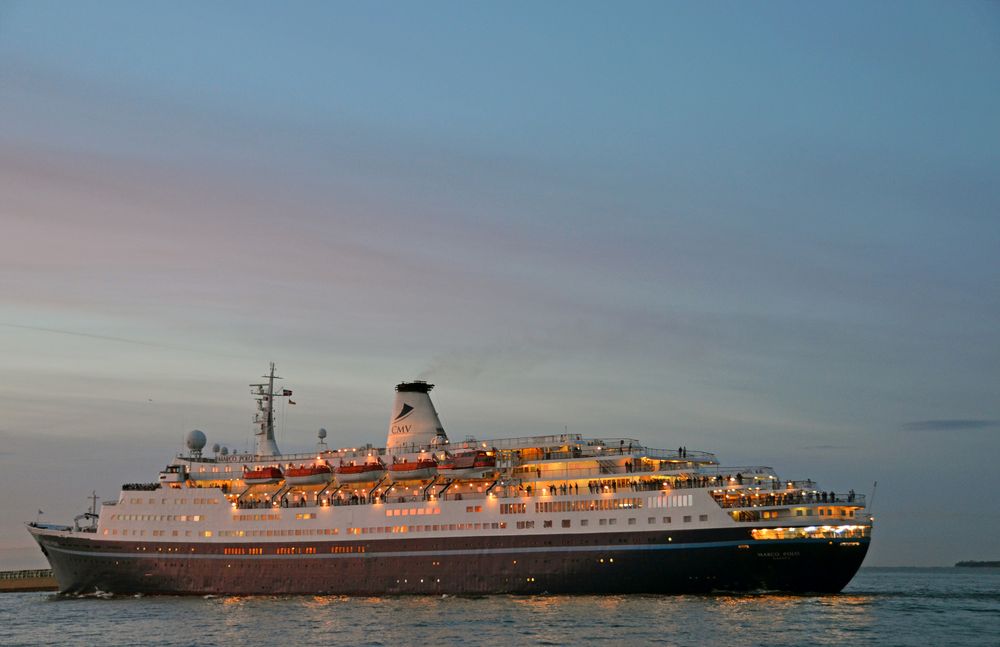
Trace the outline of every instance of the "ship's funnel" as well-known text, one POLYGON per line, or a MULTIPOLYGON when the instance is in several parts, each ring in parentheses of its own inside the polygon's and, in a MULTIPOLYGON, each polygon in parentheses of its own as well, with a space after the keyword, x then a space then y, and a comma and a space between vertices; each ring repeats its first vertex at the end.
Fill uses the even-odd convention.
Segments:
POLYGON ((401 453, 413 451, 415 447, 448 443, 447 437, 429 395, 434 385, 421 381, 399 383, 396 387, 396 394, 392 414, 390 421, 386 446, 389 453, 401 453))

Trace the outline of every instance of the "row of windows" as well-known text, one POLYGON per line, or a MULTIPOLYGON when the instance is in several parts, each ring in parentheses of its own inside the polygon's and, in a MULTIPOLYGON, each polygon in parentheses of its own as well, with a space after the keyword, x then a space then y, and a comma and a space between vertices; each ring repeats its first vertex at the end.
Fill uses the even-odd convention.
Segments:
POLYGON ((647 502, 649 508, 689 507, 693 506, 693 495, 689 494, 683 494, 681 495, 663 495, 648 497, 647 502))
MULTIPOLYGON (((729 514, 737 521, 748 522, 763 520, 774 520, 788 515, 790 509, 784 508, 773 510, 747 510, 733 511, 729 514)), ((850 519, 854 517, 857 509, 843 507, 834 507, 832 508, 816 508, 818 516, 837 517, 844 519, 850 519)), ((810 516, 810 509, 804 508, 795 508, 793 514, 796 517, 810 516)))
MULTIPOLYGON (((508 526, 505 522, 498 523, 469 523, 447 524, 420 526, 400 526, 368 528, 352 528, 348 530, 349 534, 364 534, 397 533, 458 530, 504 529, 508 526)), ((535 520, 516 521, 516 529, 535 529, 535 520)), ((603 518, 598 520, 600 526, 617 525, 618 518, 603 518)), ((566 528, 572 527, 572 520, 564 519, 561 522, 561 527, 566 528)), ((543 520, 543 528, 553 528, 553 520, 543 520)), ((627 525, 637 525, 637 518, 627 518, 627 525)), ((589 526, 589 519, 578 520, 581 527, 589 526)), ((672 517, 662 517, 662 523, 668 524, 672 522, 672 517)), ((692 521, 692 516, 687 515, 682 518, 686 524, 692 521)), ((656 517, 648 517, 648 524, 656 524, 656 517)), ((699 521, 708 521, 708 515, 699 515, 699 521)))
MULTIPOLYGON (((386 526, 358 528, 349 528, 345 531, 350 535, 373 534, 395 534, 413 532, 427 532, 475 530, 500 530, 508 528, 506 522, 464 523, 386 526)), ((222 530, 215 533, 220 537, 280 537, 303 536, 332 536, 339 535, 339 529, 335 528, 315 529, 253 530, 222 530)), ((535 521, 517 521, 516 529, 534 529, 535 521)), ((611 517, 597 520, 600 526, 617 525, 619 519, 611 517)), ((104 529, 104 535, 119 535, 118 529, 104 529)), ((166 531, 154 529, 151 533, 153 537, 164 536, 166 531)), ((572 526, 571 520, 563 519, 560 524, 564 529, 572 526)), ((543 520, 543 528, 553 528, 553 520, 543 520)), ((202 531, 198 534, 204 537, 213 537, 213 531, 202 531)), ((589 527, 589 519, 583 519, 578 521, 581 527, 589 527)), ((668 524, 672 523, 672 516, 664 516, 661 523, 668 524)), ((131 536, 145 536, 145 530, 131 532, 131 536)), ((708 514, 703 514, 698 516, 701 522, 708 522, 708 514)), ((692 522, 692 515, 685 515, 682 519, 684 523, 692 522)), ((647 517, 647 524, 656 524, 656 517, 647 517)), ((636 518, 627 518, 627 525, 636 525, 636 518)), ((122 530, 121 535, 129 537, 129 530, 122 530)), ((172 536, 179 536, 178 531, 174 530, 172 536)), ((191 536, 191 531, 185 531, 185 536, 191 536)))
POLYGON ((204 520, 204 515, 160 515, 138 514, 112 514, 110 520, 127 521, 168 521, 195 522, 204 520))
POLYGON ((280 547, 276 549, 275 554, 281 555, 300 554, 316 554, 316 547, 280 547))
POLYGON ((826 539, 841 538, 861 538, 870 536, 870 526, 842 525, 844 526, 825 526, 819 527, 813 526, 805 527, 752 529, 751 533, 754 539, 761 540, 811 538, 822 538, 826 539))
POLYGON ((642 508, 643 501, 639 498, 623 498, 621 499, 608 499, 577 501, 541 501, 535 503, 535 513, 581 512, 599 510, 609 510, 642 508))
MULTIPOLYGON (((661 523, 668 524, 672 523, 672 517, 668 516, 664 516, 661 523)), ((692 515, 685 515, 682 519, 684 523, 688 523, 692 522, 692 515)), ((704 522, 708 521, 708 514, 703 514, 699 516, 699 521, 704 522)), ((647 522, 649 524, 656 524, 656 517, 648 517, 647 522)), ((632 524, 634 520, 630 519, 628 523, 632 524)))
POLYGON ((298 529, 276 530, 222 530, 218 531, 218 536, 223 537, 268 537, 293 536, 339 535, 339 529, 335 528, 328 528, 324 529, 298 529))
POLYGON ((436 515, 441 514, 441 510, 438 506, 433 508, 413 508, 391 509, 386 509, 385 513, 387 517, 394 516, 436 515))
POLYGON ((821 516, 836 516, 844 518, 851 518, 855 516, 855 509, 847 508, 818 508, 818 514, 821 516))
MULTIPOLYGON (((243 468, 248 466, 242 466, 237 470, 231 465, 227 465, 223 467, 215 466, 208 468, 204 466, 200 466, 197 470, 197 473, 207 473, 205 472, 213 473, 232 472, 237 471, 241 473, 243 472, 243 468)), ((249 469, 258 470, 267 467, 282 467, 279 465, 272 464, 270 465, 253 465, 249 466, 249 469)))
POLYGON ((280 520, 280 515, 276 514, 239 514, 231 516, 234 521, 263 521, 280 520))
MULTIPOLYGON (((142 537, 146 536, 146 530, 134 530, 124 529, 120 530, 116 528, 110 529, 105 528, 103 531, 103 535, 117 536, 125 536, 142 537)), ((165 536, 166 530, 151 530, 151 536, 165 536)), ((170 532, 172 537, 177 537, 182 536, 178 530, 174 530, 170 532)), ((192 531, 188 530, 183 532, 183 536, 188 537, 192 536, 192 531)))
POLYGON ((365 553, 365 546, 357 546, 349 545, 347 546, 335 546, 331 547, 330 552, 333 553, 365 553))
POLYGON ((353 528, 348 528, 347 533, 352 535, 371 534, 386 534, 420 532, 451 531, 460 530, 498 530, 507 528, 507 522, 479 523, 468 523, 411 525, 353 528))
MULTIPOLYGON (((197 469, 197 473, 215 473, 238 472, 242 474, 243 468, 248 466, 242 466, 238 469, 234 469, 233 465, 227 465, 223 467, 216 466, 209 468, 201 466, 197 469)), ((252 465, 248 468, 255 470, 261 469, 267 467, 280 467, 280 465, 273 465, 252 465)))
MULTIPOLYGON (((603 518, 598 520, 600 526, 610 526, 617 525, 619 519, 613 518, 603 518)), ((534 528, 534 522, 530 521, 522 522, 519 521, 517 528, 534 528)), ((564 528, 570 528, 572 525, 572 521, 568 519, 562 519, 560 525, 564 528)), ((553 520, 543 520, 543 528, 549 528, 553 527, 553 520)), ((583 519, 578 521, 581 527, 585 527, 589 526, 589 519, 583 519)), ((637 518, 627 518, 627 525, 637 525, 637 518)), ((672 523, 672 517, 666 516, 662 518, 662 523, 667 524, 672 523)), ((656 517, 647 517, 647 524, 655 524, 657 519, 656 517)), ((692 516, 687 515, 682 518, 685 523, 692 522, 692 516)), ((708 521, 708 515, 699 515, 699 521, 708 521)))
MULTIPOLYGON (((829 508, 831 509, 818 508, 818 516, 839 516, 842 518, 852 518, 856 516, 857 509, 841 508, 829 508)), ((810 512, 809 509, 803 508, 794 508, 794 516, 809 516, 810 512)), ((770 518, 778 518, 774 516, 770 518)))
MULTIPOLYGON (((316 555, 316 546, 279 546, 273 550, 275 555, 316 555)), ((264 548, 256 546, 252 548, 226 548, 221 552, 225 555, 264 555, 264 548)), ((365 546, 330 546, 330 553, 361 553, 365 552, 365 546)))
POLYGON ((506 503, 500 505, 500 514, 522 514, 526 513, 526 503, 506 503))

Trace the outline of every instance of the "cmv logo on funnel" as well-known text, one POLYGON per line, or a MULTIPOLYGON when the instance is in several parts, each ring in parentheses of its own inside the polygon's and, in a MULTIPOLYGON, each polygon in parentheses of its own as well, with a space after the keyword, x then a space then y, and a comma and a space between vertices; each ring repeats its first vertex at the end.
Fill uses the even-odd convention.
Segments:
POLYGON ((394 434, 403 434, 408 433, 412 430, 412 425, 398 425, 397 423, 403 420, 407 417, 414 411, 414 407, 404 403, 398 415, 393 420, 391 431, 394 434))
POLYGON ((399 414, 395 417, 393 422, 399 422, 410 414, 414 409, 414 407, 404 403, 399 414))

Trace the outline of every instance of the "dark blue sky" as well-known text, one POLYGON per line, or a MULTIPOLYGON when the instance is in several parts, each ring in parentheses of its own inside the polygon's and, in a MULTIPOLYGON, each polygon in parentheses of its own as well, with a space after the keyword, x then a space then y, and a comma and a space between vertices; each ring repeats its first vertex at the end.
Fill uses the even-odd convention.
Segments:
POLYGON ((764 463, 793 478, 813 476, 827 489, 868 491, 879 480, 872 564, 946 564, 960 559, 993 558, 1000 525, 991 493, 958 484, 994 474, 1000 439, 1000 7, 990 2, 771 3, 107 3, 1 2, 0 12, 0 350, 8 373, 0 392, 0 466, 12 478, 16 510, 0 523, 0 564, 37 558, 19 522, 41 509, 67 518, 86 502, 71 495, 94 488, 109 498, 121 482, 150 479, 194 426, 237 448, 248 440, 250 410, 244 387, 274 359, 301 397, 286 415, 283 448, 307 447, 319 425, 329 428, 333 444, 382 443, 394 382, 419 376, 437 383, 436 403, 452 437, 560 432, 634 436, 650 445, 714 450, 731 464, 764 463))

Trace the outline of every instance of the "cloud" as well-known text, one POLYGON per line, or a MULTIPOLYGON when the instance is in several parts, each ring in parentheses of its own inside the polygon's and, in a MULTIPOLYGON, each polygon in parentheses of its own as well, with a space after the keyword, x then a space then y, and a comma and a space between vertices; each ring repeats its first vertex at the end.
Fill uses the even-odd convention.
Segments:
POLYGON ((901 428, 906 431, 964 431, 985 429, 1000 425, 1000 421, 996 420, 982 419, 940 419, 936 420, 924 420, 907 422, 902 424, 901 428))

